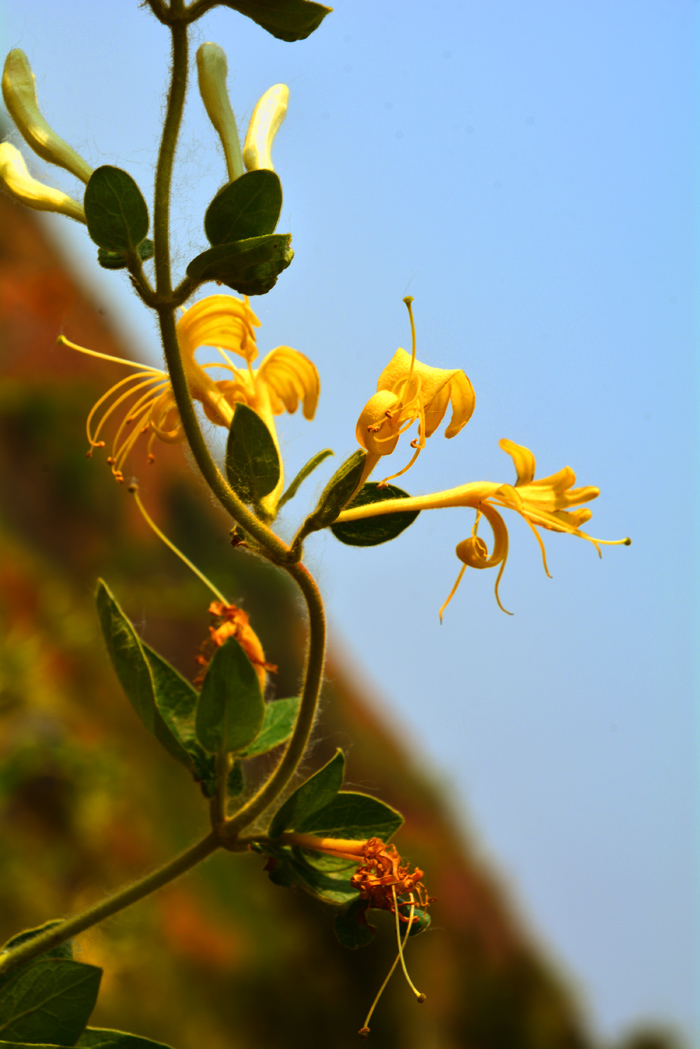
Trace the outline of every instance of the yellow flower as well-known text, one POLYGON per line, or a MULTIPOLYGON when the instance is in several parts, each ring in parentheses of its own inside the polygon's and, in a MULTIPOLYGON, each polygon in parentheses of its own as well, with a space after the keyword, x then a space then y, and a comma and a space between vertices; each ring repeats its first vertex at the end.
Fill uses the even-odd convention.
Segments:
POLYGON ((512 457, 518 476, 514 485, 491 482, 473 482, 449 490, 428 495, 373 503, 341 512, 336 523, 396 512, 454 507, 469 507, 476 510, 477 516, 471 535, 457 546, 456 553, 464 565, 447 600, 440 610, 440 616, 456 591, 467 566, 482 569, 500 566, 495 586, 496 599, 502 610, 498 589, 508 555, 508 530, 497 507, 514 510, 529 524, 540 546, 545 570, 549 576, 544 545, 538 528, 575 535, 592 543, 601 555, 600 545, 631 545, 628 538, 614 541, 597 539, 581 531, 581 526, 591 518, 593 511, 582 505, 599 496, 599 489, 591 486, 574 488, 576 476, 568 466, 553 475, 534 481, 535 457, 528 449, 504 438, 499 443, 501 448, 512 457), (482 516, 489 522, 493 535, 493 546, 490 554, 487 544, 477 533, 482 516))
POLYGON ((35 210, 51 211, 61 213, 78 221, 86 222, 83 205, 79 203, 58 189, 46 185, 33 178, 29 173, 26 163, 20 151, 9 142, 2 142, 0 146, 0 181, 11 196, 20 203, 35 210))
POLYGON ((412 332, 412 354, 400 348, 380 375, 377 385, 377 393, 370 398, 358 419, 356 434, 359 445, 368 452, 363 481, 381 458, 394 452, 400 435, 418 421, 418 435, 410 444, 416 451, 406 467, 384 480, 390 480, 405 473, 415 462, 426 441, 439 426, 446 412, 448 403, 452 403, 452 418, 445 431, 446 438, 454 437, 470 419, 474 409, 475 399, 473 388, 465 373, 458 369, 446 370, 425 365, 416 359, 415 329, 411 306, 412 298, 408 296, 404 301, 408 307, 412 332))
MULTIPOLYGON (((251 367, 258 354, 254 329, 261 324, 247 301, 224 295, 214 295, 202 299, 184 312, 177 325, 177 335, 191 396, 201 403, 207 418, 214 424, 230 428, 236 403, 246 403, 264 419, 277 445, 274 416, 285 411, 294 413, 301 399, 305 418, 313 419, 320 390, 318 373, 312 362, 296 350, 283 346, 271 351, 256 370, 251 367), (215 346, 223 360, 200 365, 194 356, 200 346, 215 346), (211 368, 223 369, 231 374, 231 379, 213 380, 208 373, 211 368), (244 358, 245 367, 237 367, 228 353, 244 358)), ((87 419, 88 453, 106 444, 101 434, 110 417, 120 409, 126 411, 113 438, 109 462, 116 479, 122 483, 124 462, 141 434, 150 433, 147 450, 149 463, 154 461, 152 449, 155 438, 170 444, 184 441, 184 433, 167 371, 114 357, 78 346, 61 337, 59 342, 86 354, 136 368, 136 372, 115 384, 93 406, 87 419)), ((283 476, 277 487, 281 491, 283 476)))

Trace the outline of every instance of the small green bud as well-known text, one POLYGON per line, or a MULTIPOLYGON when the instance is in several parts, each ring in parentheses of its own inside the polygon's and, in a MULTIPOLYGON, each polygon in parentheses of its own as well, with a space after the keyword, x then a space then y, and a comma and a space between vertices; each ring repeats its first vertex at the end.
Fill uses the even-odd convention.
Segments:
POLYGON ((256 105, 248 128, 243 151, 243 160, 248 171, 263 168, 274 170, 271 155, 272 142, 287 112, 289 89, 285 84, 277 84, 264 93, 256 105))
POLYGON ((12 144, 5 142, 0 144, 0 180, 11 196, 24 205, 37 210, 52 211, 61 213, 78 221, 86 222, 85 214, 83 206, 59 190, 45 185, 32 177, 20 152, 12 144))
POLYGON ((92 168, 63 140, 50 127, 39 110, 36 96, 35 79, 27 58, 21 49, 12 49, 6 59, 2 79, 2 92, 6 107, 27 143, 43 159, 67 170, 84 182, 88 182, 92 174, 92 168))
POLYGON ((226 86, 227 74, 227 61, 225 53, 219 45, 207 41, 198 48, 197 55, 198 78, 200 93, 208 115, 222 143, 230 181, 232 182, 243 174, 244 168, 236 121, 229 99, 226 86))

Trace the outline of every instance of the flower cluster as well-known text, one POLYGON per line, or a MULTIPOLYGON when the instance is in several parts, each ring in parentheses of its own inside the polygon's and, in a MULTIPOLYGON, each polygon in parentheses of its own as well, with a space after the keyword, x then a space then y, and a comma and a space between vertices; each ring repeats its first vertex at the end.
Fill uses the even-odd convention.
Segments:
MULTIPOLYGON (((254 329, 261 324, 246 299, 241 300, 229 295, 212 295, 200 300, 184 312, 177 324, 177 338, 191 397, 200 403, 207 418, 217 426, 230 427, 236 402, 247 404, 262 417, 277 444, 274 417, 285 411, 294 413, 301 401, 304 416, 310 420, 314 417, 320 390, 319 374, 312 362, 298 351, 286 346, 277 347, 264 357, 257 369, 251 367, 258 354, 254 329), (194 353, 204 345, 217 349, 220 360, 199 365, 194 353), (211 369, 221 369, 230 377, 216 380, 209 375, 211 369), (228 354, 243 358, 244 367, 237 366, 228 354)), ((155 439, 168 443, 181 443, 185 437, 168 371, 113 357, 78 346, 62 336, 59 342, 80 352, 137 369, 135 373, 119 381, 97 400, 87 418, 88 456, 96 448, 104 447, 103 427, 119 409, 125 412, 112 439, 108 460, 117 481, 123 482, 125 461, 141 434, 149 434, 147 449, 148 462, 154 462, 153 448, 155 439)))

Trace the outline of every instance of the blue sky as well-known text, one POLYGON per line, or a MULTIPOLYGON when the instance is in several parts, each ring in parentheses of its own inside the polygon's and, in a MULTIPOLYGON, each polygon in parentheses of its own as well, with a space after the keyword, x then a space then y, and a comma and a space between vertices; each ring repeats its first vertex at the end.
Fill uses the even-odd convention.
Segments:
MULTIPOLYGON (((451 793, 462 822, 476 832, 485 856, 503 874, 530 926, 574 985, 598 1032, 612 1038, 638 1020, 671 1021, 691 1041, 694 1019, 694 825, 696 743, 692 686, 696 451, 694 75, 697 5, 689 0, 491 0, 485 3, 339 0, 335 12, 309 41, 285 45, 230 11, 214 11, 199 25, 196 42, 213 39, 228 51, 232 102, 243 126, 261 92, 279 80, 290 85, 290 108, 273 153, 286 192, 280 228, 293 232, 296 258, 271 295, 257 301, 262 353, 283 342, 311 356, 322 374, 322 398, 315 422, 289 418, 282 424, 290 474, 320 447, 352 453, 356 418, 397 345, 411 346, 403 295, 413 294, 420 358, 431 365, 464 368, 477 391, 475 417, 454 441, 435 435, 403 484, 414 495, 480 479, 512 481, 512 465, 497 444, 505 436, 534 450, 540 477, 570 464, 582 483, 601 487, 588 530, 601 538, 633 537, 633 547, 606 548, 601 562, 590 545, 563 535, 548 536, 549 581, 528 526, 514 518, 501 598, 514 615, 506 618, 493 600, 493 573, 469 571, 440 628, 437 613, 460 568, 453 549, 471 530, 472 514, 460 509, 425 514, 395 543, 368 551, 342 547, 329 536, 309 544, 309 560, 327 595, 335 641, 386 697, 386 708, 451 793)), ((149 197, 167 52, 167 33, 137 4, 91 4, 42 0, 3 0, 2 43, 24 48, 36 73, 40 102, 51 124, 91 163, 125 166, 149 197)), ((204 247, 201 215, 226 176, 217 143, 195 91, 190 100, 179 165, 175 229, 182 263, 204 247)), ((151 323, 121 276, 96 270, 93 248, 81 228, 51 221, 109 311, 143 354, 158 352, 151 323)), ((76 193, 70 178, 37 162, 32 170, 76 193)), ((289 530, 305 507, 303 496, 286 513, 289 530)))

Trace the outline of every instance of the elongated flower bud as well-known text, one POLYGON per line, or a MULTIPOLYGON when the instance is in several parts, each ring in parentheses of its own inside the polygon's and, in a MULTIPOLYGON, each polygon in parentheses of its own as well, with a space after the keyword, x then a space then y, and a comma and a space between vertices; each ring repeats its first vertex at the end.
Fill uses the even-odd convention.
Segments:
POLYGON ((84 223, 86 222, 83 206, 59 190, 45 185, 32 177, 20 152, 11 143, 0 143, 0 181, 15 199, 26 206, 38 210, 58 212, 84 223))
POLYGON ((287 112, 289 89, 285 84, 277 84, 264 93, 255 107, 246 136, 243 152, 243 160, 248 171, 263 168, 274 170, 271 155, 272 142, 287 112))
POLYGON ((2 78, 2 92, 6 107, 24 138, 34 151, 43 159, 67 170, 87 184, 92 174, 92 168, 63 140, 50 127, 40 112, 36 98, 35 79, 27 58, 22 50, 14 49, 7 55, 2 78))
POLYGON ((237 179, 244 171, 239 138, 235 117, 231 106, 226 87, 227 71, 227 61, 225 53, 221 47, 215 43, 207 42, 200 46, 197 53, 198 78, 200 93, 209 117, 222 142, 230 181, 237 179))

